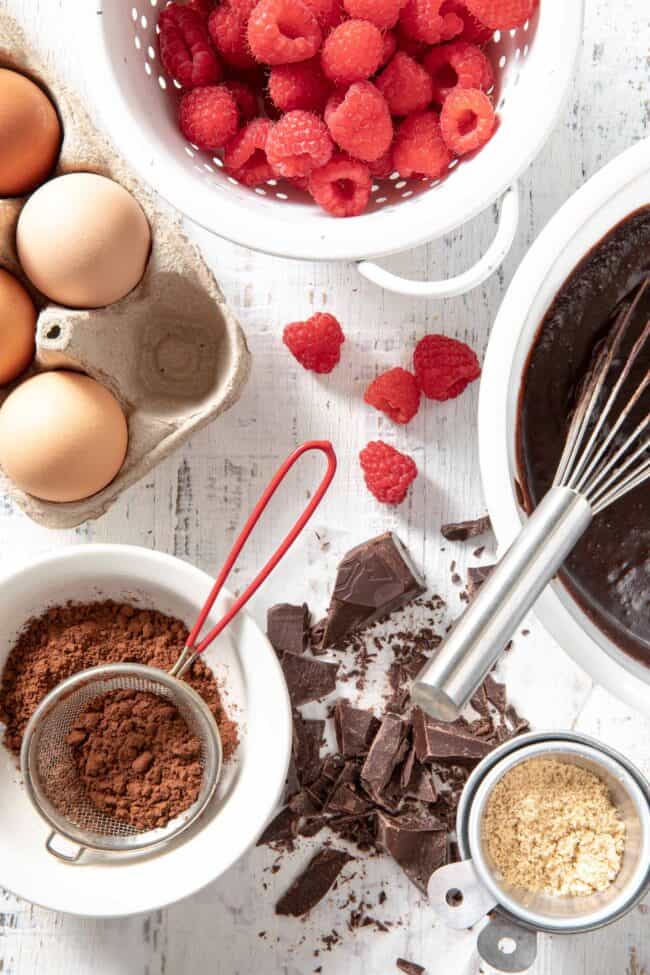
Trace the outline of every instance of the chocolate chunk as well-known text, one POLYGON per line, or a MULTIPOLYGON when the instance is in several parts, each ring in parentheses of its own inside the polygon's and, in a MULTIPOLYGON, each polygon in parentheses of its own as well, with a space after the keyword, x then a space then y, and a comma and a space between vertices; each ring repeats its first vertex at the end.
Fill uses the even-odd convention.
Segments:
POLYGON ((370 710, 353 707, 346 699, 340 698, 336 703, 334 717, 338 747, 341 754, 347 757, 356 757, 366 755, 379 727, 379 721, 370 710))
POLYGON ((470 538, 476 537, 490 531, 492 527, 489 515, 485 515, 476 519, 468 520, 456 523, 450 523, 442 525, 441 532, 445 539, 452 541, 465 541, 470 538))
POLYGON ((290 849, 293 845, 293 840, 296 835, 299 816, 287 805, 275 816, 267 826, 257 843, 257 846, 277 844, 290 849))
POLYGON ((483 685, 487 697, 500 714, 504 714, 507 706, 505 685, 496 681, 491 675, 487 675, 483 685))
POLYGON ((420 762, 428 762, 439 759, 477 762, 492 750, 492 746, 487 742, 474 738, 468 733, 464 722, 445 723, 436 721, 427 715, 420 708, 415 708, 412 716, 414 741, 417 757, 420 762))
POLYGON ((323 641, 327 620, 326 618, 322 618, 313 625, 310 632, 310 648, 313 655, 320 655, 324 652, 323 641))
POLYGON ((428 803, 434 803, 437 798, 437 794, 430 769, 417 762, 415 748, 411 748, 408 757, 401 770, 400 785, 403 796, 407 798, 413 798, 428 803))
POLYGON ((267 636, 279 657, 286 651, 298 654, 303 653, 307 647, 309 637, 310 619, 310 614, 306 603, 300 606, 283 603, 271 607, 267 612, 267 636))
POLYGON ((302 655, 289 652, 285 652, 281 659, 281 663, 287 684, 292 705, 294 708, 309 702, 319 700, 333 692, 336 687, 336 676, 339 664, 320 661, 302 655))
POLYGON ((425 968, 418 964, 398 957, 396 964, 397 969, 407 975, 423 975, 425 968))
POLYGON ((483 566, 472 566, 467 569, 467 583, 468 595, 470 599, 474 598, 478 591, 489 575, 492 570, 495 566, 492 564, 483 566))
POLYGON ((300 786, 308 785, 318 777, 321 767, 320 754, 325 726, 325 721, 321 719, 303 719, 299 712, 294 711, 293 718, 293 736, 292 751, 296 775, 300 786))
POLYGON ((377 818, 377 842, 399 865, 407 876, 421 891, 426 892, 429 879, 432 873, 446 862, 447 846, 447 836, 444 823, 431 815, 403 815, 395 818, 379 811, 377 818))
POLYGON ((406 734, 406 725, 400 718, 391 714, 385 714, 363 766, 361 773, 362 782, 371 797, 379 796, 383 789, 387 786, 400 759, 401 750, 406 734))
POLYGON ((353 859, 347 852, 331 848, 319 851, 276 904, 275 911, 278 915, 301 917, 313 909, 327 893, 335 882, 342 868, 353 859))
POLYGON ((403 544, 393 533, 386 533, 361 544, 347 553, 338 568, 337 577, 329 608, 323 643, 325 647, 337 644, 351 631, 367 626, 386 615, 399 609, 425 591, 424 581, 415 568, 403 544))
POLYGON ((351 816, 362 816, 368 814, 373 808, 372 803, 362 797, 353 784, 344 782, 339 785, 336 785, 326 804, 325 811, 332 813, 344 814, 351 816))

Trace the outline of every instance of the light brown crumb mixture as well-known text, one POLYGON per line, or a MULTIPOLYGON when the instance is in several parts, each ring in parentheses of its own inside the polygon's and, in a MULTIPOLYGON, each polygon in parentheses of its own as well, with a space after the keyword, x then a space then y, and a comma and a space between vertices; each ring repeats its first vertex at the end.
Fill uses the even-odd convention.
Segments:
POLYGON ((513 767, 495 786, 488 802, 485 825, 488 851, 506 882, 533 892, 562 896, 581 896, 604 890, 611 884, 620 870, 625 841, 625 827, 604 782, 591 772, 578 766, 553 759, 532 759, 513 767))

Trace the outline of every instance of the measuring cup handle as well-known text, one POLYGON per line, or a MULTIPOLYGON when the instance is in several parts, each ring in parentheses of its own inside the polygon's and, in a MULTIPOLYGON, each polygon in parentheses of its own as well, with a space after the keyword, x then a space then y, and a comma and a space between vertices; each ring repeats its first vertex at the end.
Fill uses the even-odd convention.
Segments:
MULTIPOLYGON (((326 493, 336 472, 337 462, 332 444, 328 441, 310 441, 297 448, 283 463, 264 491, 234 544, 217 578, 205 604, 187 641, 186 648, 194 653, 184 661, 182 671, 186 669, 197 654, 202 653, 232 620, 272 572, 301 532, 326 493), (259 519, 279 486, 289 471, 303 454, 315 450, 322 452, 328 460, 326 473, 310 501, 286 537, 257 575, 220 620, 199 644, 195 645, 207 617, 238 557, 259 519)), ((181 676, 181 670, 175 675, 181 676)))

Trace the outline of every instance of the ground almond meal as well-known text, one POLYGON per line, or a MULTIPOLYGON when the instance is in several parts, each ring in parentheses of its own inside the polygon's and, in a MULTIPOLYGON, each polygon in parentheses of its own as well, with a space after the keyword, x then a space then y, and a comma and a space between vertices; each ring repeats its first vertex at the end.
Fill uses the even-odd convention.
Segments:
POLYGON ((531 759, 514 767, 495 786, 488 803, 485 823, 488 850, 506 882, 533 892, 542 892, 557 896, 586 895, 605 890, 616 877, 620 869, 625 840, 625 827, 603 781, 592 773, 578 766, 551 759, 531 759))

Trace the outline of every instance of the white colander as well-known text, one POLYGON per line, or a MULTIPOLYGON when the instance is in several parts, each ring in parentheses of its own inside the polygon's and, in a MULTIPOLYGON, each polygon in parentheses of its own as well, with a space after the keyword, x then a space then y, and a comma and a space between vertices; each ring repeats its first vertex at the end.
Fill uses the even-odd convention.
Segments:
POLYGON ((472 158, 453 165, 444 181, 404 181, 395 174, 373 186, 372 204, 364 215, 344 220, 329 216, 300 191, 272 181, 252 192, 224 173, 220 159, 197 150, 184 139, 177 125, 175 91, 163 74, 158 53, 156 23, 163 0, 102 0, 88 5, 88 75, 94 99, 123 155, 161 195, 200 226, 246 247, 289 258, 356 261, 363 276, 389 290, 404 294, 443 297, 464 293, 484 281, 501 264, 514 238, 518 218, 517 179, 532 161, 552 130, 570 86, 582 34, 584 0, 542 0, 532 20, 517 30, 496 33, 488 48, 496 76, 495 102, 500 122, 493 139, 472 158), (414 282, 399 277, 372 263, 371 259, 413 248, 453 231, 503 196, 499 229, 487 253, 469 271, 446 281, 414 282))

